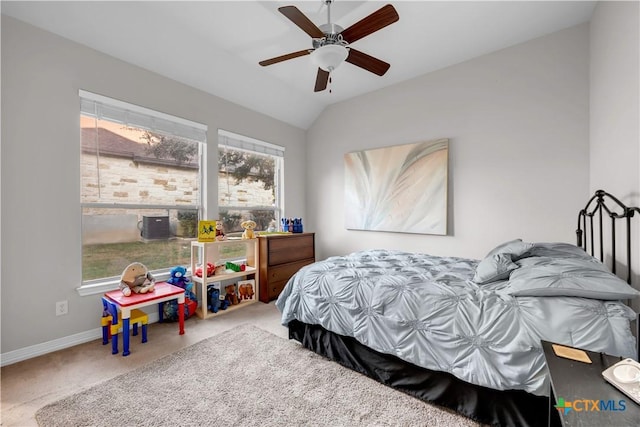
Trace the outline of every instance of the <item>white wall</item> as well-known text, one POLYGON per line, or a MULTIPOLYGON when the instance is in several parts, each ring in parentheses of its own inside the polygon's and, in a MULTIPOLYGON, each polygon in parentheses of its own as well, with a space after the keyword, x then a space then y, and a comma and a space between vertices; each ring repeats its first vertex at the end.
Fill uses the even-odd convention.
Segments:
POLYGON ((329 107, 307 133, 308 195, 307 222, 316 232, 317 252, 320 258, 367 248, 391 248, 435 254, 479 258, 498 243, 515 238, 531 241, 561 241, 574 242, 577 213, 586 201, 589 189, 589 67, 588 24, 583 24, 438 71, 329 107), (435 236, 346 230, 344 226, 344 200, 343 155, 347 152, 434 139, 450 138, 449 195, 449 236, 435 236))
MULTIPOLYGON (((590 24, 590 169, 590 192, 602 189, 612 194, 629 206, 640 206, 640 2, 598 2, 590 24)), ((634 218, 635 235, 632 251, 633 282, 640 290, 640 218, 634 218)), ((640 310, 640 301, 635 301, 634 309, 640 310)))
POLYGON ((640 204, 640 108, 639 104, 640 82, 640 2, 598 2, 590 24, 590 146, 591 159, 590 166, 590 190, 594 191, 601 188, 617 196, 624 202, 635 206, 640 204))
MULTIPOLYGON (((299 159, 305 159, 305 131, 126 63, 3 15, 1 33, 2 51, 2 189, 2 253, 1 350, 3 354, 65 337, 76 336, 81 340, 84 332, 97 329, 101 312, 100 296, 80 297, 76 291, 81 281, 81 250, 79 194, 80 135, 78 90, 82 89, 206 124, 209 128, 209 143, 215 144, 219 128, 284 146, 286 170, 285 195, 289 212, 305 217, 304 164, 299 159), (55 317, 55 301, 68 300, 69 315, 55 317)), ((207 206, 209 218, 217 216, 215 174, 210 174, 213 185, 208 185, 207 206)), ((209 149, 206 167, 211 171, 217 169, 217 150, 209 149)))

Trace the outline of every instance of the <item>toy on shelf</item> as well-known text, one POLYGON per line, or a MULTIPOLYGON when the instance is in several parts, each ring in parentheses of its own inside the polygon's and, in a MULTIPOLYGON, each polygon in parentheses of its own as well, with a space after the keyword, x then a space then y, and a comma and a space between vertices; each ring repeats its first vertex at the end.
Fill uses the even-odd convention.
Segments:
POLYGON ((155 279, 147 269, 145 265, 139 262, 135 262, 128 265, 124 270, 121 276, 119 287, 124 296, 130 296, 132 292, 135 293, 142 293, 153 292, 155 284, 155 279))
POLYGON ((240 264, 238 264, 231 262, 226 262, 225 264, 225 268, 226 270, 230 270, 233 272, 238 272, 245 271, 246 269, 246 265, 244 262, 240 264))
POLYGON ((198 242, 211 242, 216 241, 217 234, 216 229, 217 222, 214 220, 200 220, 198 223, 198 242))
POLYGON ((217 313, 221 307, 220 306, 220 298, 219 300, 220 293, 219 289, 213 285, 207 285, 207 309, 212 312, 217 313))
POLYGON ((215 237, 217 241, 221 241, 226 239, 222 222, 218 221, 217 220, 216 227, 216 237, 215 237))
POLYGON ((229 301, 225 299, 220 300, 220 291, 216 285, 207 285, 207 309, 212 312, 216 313, 220 310, 226 310, 229 304, 229 301))
POLYGON ((295 233, 302 233, 303 229, 302 218, 282 218, 281 222, 282 224, 282 231, 286 232, 295 233))
POLYGON ((239 301, 235 285, 232 284, 230 285, 225 286, 225 298, 229 303, 229 305, 234 305, 239 304, 240 301, 239 301))
POLYGON ((254 286, 254 281, 252 280, 247 280, 245 281, 239 281, 238 284, 238 288, 239 298, 240 300, 249 299, 253 299, 254 295, 253 284, 254 286))
MULTIPOLYGON (((207 277, 212 276, 215 274, 216 266, 211 263, 207 262, 206 271, 207 277)), ((203 276, 203 271, 202 266, 200 266, 196 268, 195 274, 198 278, 203 276)))
POLYGON ((241 225, 244 230, 243 234, 242 235, 242 239, 251 239, 255 238, 254 229, 257 225, 255 221, 249 220, 241 222, 241 225))

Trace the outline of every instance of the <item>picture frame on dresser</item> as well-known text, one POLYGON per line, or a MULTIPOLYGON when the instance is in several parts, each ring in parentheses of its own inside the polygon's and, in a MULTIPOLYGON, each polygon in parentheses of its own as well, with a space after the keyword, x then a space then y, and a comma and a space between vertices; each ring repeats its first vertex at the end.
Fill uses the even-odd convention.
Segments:
POLYGON ((259 300, 266 303, 277 299, 289 279, 301 268, 315 261, 315 233, 311 232, 258 235, 259 247, 259 300))

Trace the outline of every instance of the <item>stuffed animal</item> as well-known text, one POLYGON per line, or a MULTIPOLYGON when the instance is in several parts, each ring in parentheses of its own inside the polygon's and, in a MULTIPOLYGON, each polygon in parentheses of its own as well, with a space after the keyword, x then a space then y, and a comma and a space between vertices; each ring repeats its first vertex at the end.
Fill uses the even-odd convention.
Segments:
POLYGON ((132 292, 137 293, 145 293, 154 291, 155 279, 148 271, 145 265, 139 262, 135 262, 128 265, 124 270, 121 276, 119 287, 124 296, 130 296, 132 292))
POLYGON ((255 238, 255 233, 254 235, 253 229, 257 226, 256 222, 251 220, 246 220, 248 221, 243 221, 241 224, 242 228, 244 228, 244 231, 242 235, 242 239, 251 239, 255 238))
POLYGON ((221 302, 219 298, 221 292, 217 288, 212 285, 207 285, 207 306, 208 310, 213 311, 211 312, 217 313, 221 307, 220 304, 221 302))
POLYGON ((254 294, 253 287, 251 283, 243 283, 239 285, 239 298, 240 300, 247 299, 253 299, 254 294))
POLYGON ((224 230, 222 222, 218 221, 216 224, 216 240, 218 241, 225 240, 226 236, 225 238, 224 230))
MULTIPOLYGON (((175 266, 170 271, 170 277, 167 281, 167 283, 177 286, 185 290, 185 306, 184 319, 191 317, 194 314, 197 307, 197 297, 193 290, 193 284, 187 276, 187 271, 185 267, 181 266, 175 266)), ((176 300, 172 300, 170 301, 166 301, 163 306, 164 320, 171 321, 178 321, 178 305, 176 300)))
POLYGON ((185 289, 190 280, 187 276, 187 271, 185 267, 181 266, 174 266, 170 271, 170 277, 167 281, 167 283, 177 286, 181 287, 181 288, 185 289))
POLYGON ((229 285, 225 286, 225 298, 229 303, 229 305, 239 304, 238 294, 237 296, 235 285, 231 284, 233 285, 229 285))

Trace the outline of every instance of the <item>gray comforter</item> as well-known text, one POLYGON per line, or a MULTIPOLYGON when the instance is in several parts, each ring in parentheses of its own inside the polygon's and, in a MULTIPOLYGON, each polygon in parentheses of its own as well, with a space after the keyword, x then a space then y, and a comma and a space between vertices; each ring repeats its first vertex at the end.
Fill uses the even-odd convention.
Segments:
POLYGON ((284 325, 295 319, 308 324, 317 324, 337 334, 353 337, 366 346, 383 353, 392 354, 404 360, 428 369, 448 372, 469 383, 501 390, 520 389, 538 395, 548 395, 547 372, 540 339, 626 357, 634 355, 635 343, 629 324, 636 314, 617 299, 634 297, 640 294, 608 272, 605 266, 579 249, 566 244, 530 244, 514 241, 494 249, 483 261, 386 250, 370 250, 327 259, 305 267, 292 277, 277 301, 284 325), (593 284, 600 285, 607 281, 601 296, 593 284))

